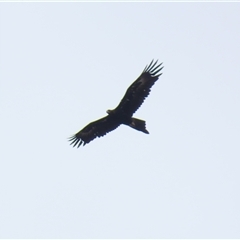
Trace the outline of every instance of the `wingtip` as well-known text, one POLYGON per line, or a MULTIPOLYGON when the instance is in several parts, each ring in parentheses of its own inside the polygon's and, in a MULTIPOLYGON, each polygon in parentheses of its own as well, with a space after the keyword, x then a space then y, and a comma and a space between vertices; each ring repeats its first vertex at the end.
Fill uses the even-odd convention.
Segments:
POLYGON ((68 141, 70 141, 70 146, 71 144, 73 148, 74 147, 76 146, 78 149, 83 143, 83 147, 86 143, 85 144, 83 140, 82 139, 78 138, 77 138, 76 134, 74 135, 73 135, 69 137, 68 136, 68 141))
POLYGON ((154 58, 150 63, 150 64, 145 67, 142 73, 146 73, 147 72, 151 74, 152 76, 156 77, 156 76, 158 77, 162 74, 155 75, 158 73, 162 70, 164 66, 162 66, 163 62, 159 64, 158 63, 157 65, 158 61, 157 59, 154 63, 154 58))

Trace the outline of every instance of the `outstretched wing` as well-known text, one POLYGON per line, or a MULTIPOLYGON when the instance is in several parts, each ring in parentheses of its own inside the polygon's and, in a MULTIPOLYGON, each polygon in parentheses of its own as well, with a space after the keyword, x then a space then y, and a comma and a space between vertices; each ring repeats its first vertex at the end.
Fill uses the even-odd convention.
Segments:
POLYGON ((101 137, 108 133, 109 132, 117 128, 120 124, 114 120, 114 119, 109 116, 104 117, 96 121, 92 122, 86 126, 76 134, 69 138, 69 141, 71 141, 71 145, 73 145, 73 147, 77 146, 77 147, 81 146, 82 143, 83 145, 83 146, 91 141, 97 137, 101 137))
POLYGON ((137 79, 137 80, 133 82, 127 90, 123 98, 115 110, 124 113, 124 114, 132 116, 135 111, 139 108, 144 101, 145 98, 149 95, 151 87, 152 87, 162 73, 158 73, 162 70, 163 67, 159 68, 162 64, 162 63, 157 65, 157 61, 153 64, 153 59, 149 65, 150 66, 146 66, 142 73, 137 79))

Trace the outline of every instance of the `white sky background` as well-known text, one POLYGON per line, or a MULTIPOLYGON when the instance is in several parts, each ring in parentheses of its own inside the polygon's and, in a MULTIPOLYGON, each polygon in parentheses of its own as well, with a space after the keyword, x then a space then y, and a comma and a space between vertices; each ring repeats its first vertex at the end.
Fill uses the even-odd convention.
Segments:
POLYGON ((0 238, 240 238, 240 155, 239 151, 240 135, 240 66, 240 3, 0 3, 0 104, 1 113, 0 192, 0 238), (79 149, 70 147, 67 138, 78 131, 90 122, 106 115, 106 110, 116 107, 129 85, 139 76, 143 69, 154 58, 164 63, 163 75, 153 87, 150 95, 134 116, 146 120, 150 136, 123 126, 79 149))

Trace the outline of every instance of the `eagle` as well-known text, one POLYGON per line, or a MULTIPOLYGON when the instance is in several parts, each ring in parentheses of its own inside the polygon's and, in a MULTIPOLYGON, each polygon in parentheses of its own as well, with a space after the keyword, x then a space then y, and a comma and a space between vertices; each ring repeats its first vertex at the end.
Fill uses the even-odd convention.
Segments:
POLYGON ((69 138, 70 144, 71 145, 79 147, 83 144, 83 146, 98 137, 101 137, 114 130, 122 124, 126 125, 134 129, 142 132, 146 134, 150 134, 149 133, 146 128, 146 124, 144 120, 133 118, 132 116, 142 104, 147 96, 149 95, 151 88, 158 79, 160 75, 163 74, 159 72, 163 69, 162 63, 157 64, 158 60, 156 61, 152 60, 150 64, 146 66, 140 76, 130 85, 122 99, 119 104, 115 109, 111 110, 106 110, 108 115, 102 118, 90 123, 81 130, 69 138))

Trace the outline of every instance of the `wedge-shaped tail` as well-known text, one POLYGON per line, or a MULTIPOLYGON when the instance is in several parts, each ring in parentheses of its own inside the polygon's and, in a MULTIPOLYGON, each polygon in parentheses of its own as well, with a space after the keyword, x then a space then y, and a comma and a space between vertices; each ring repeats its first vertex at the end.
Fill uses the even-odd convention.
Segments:
POLYGON ((149 134, 149 133, 146 128, 146 124, 144 120, 139 119, 135 118, 131 118, 132 120, 131 124, 129 126, 139 131, 141 131, 147 134, 149 134))

